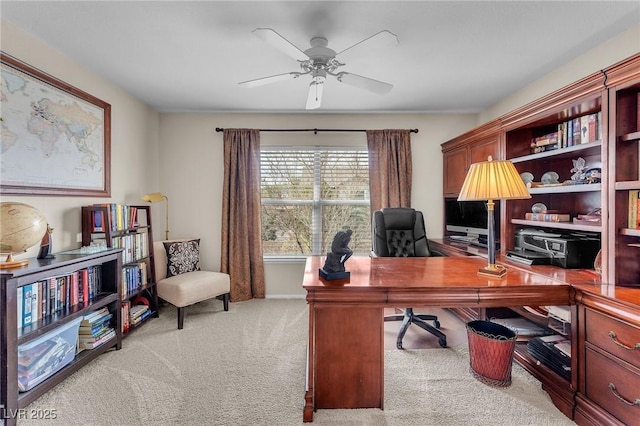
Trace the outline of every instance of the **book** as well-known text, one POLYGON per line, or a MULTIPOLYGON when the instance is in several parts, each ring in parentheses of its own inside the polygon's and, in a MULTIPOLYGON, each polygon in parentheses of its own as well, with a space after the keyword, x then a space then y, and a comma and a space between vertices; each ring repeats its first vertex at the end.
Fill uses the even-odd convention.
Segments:
POLYGON ((90 325, 92 324, 101 318, 107 315, 111 315, 107 307, 104 307, 100 309, 92 312, 91 313, 84 316, 80 324, 81 326, 84 325, 90 325))
POLYGON ((79 338, 81 342, 92 341, 98 339, 108 332, 114 328, 112 327, 107 324, 91 333, 79 333, 79 338))
POLYGON ((531 153, 538 153, 545 152, 557 149, 559 148, 557 140, 556 142, 540 146, 532 146, 531 149, 531 153))
POLYGON ((149 307, 145 305, 135 305, 131 307, 129 311, 130 319, 135 319, 143 315, 145 311, 149 311, 149 307))
POLYGON ((39 319, 39 307, 38 298, 40 289, 39 288, 39 283, 36 282, 31 285, 31 322, 36 323, 39 319))
POLYGON ((551 144, 558 143, 559 139, 559 134, 558 132, 555 132, 548 134, 538 137, 532 139, 532 144, 536 146, 543 146, 551 144))
POLYGON ((635 229, 639 229, 639 225, 638 204, 640 203, 640 199, 639 195, 640 191, 636 190, 629 190, 628 215, 628 228, 635 229))
POLYGON ((573 145, 578 145, 582 143, 581 140, 581 119, 579 118, 575 118, 577 119, 572 120, 573 136, 573 145))
POLYGON ((539 213, 527 212, 525 215, 525 219, 534 221, 553 222, 566 222, 571 221, 570 214, 562 213, 539 213))
POLYGON ((593 136, 591 133, 591 129, 589 123, 589 115, 588 115, 580 117, 581 142, 582 143, 586 143, 592 141, 593 136))
POLYGON ((31 299, 32 297, 32 284, 28 284, 23 287, 23 295, 22 300, 17 303, 22 303, 22 313, 23 311, 22 321, 23 327, 31 324, 32 320, 32 313, 31 315, 32 303, 31 299))
POLYGON ((82 345, 84 349, 93 349, 103 344, 113 338, 116 334, 114 329, 111 329, 109 332, 104 334, 98 339, 91 341, 84 342, 82 345))
POLYGON ((17 325, 18 329, 22 328, 23 326, 23 306, 22 302, 23 298, 23 287, 17 287, 17 325))
POLYGON ((95 232, 103 232, 105 231, 104 224, 104 212, 101 210, 94 210, 93 213, 93 218, 92 231, 95 232))

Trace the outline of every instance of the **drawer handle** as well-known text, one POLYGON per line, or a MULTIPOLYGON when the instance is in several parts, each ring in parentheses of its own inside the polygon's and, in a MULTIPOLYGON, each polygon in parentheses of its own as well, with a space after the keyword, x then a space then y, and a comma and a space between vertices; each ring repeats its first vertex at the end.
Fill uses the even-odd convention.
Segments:
POLYGON ((614 396, 621 401, 627 405, 640 407, 640 398, 636 398, 635 401, 632 402, 628 400, 622 396, 618 393, 616 387, 613 383, 609 383, 608 385, 609 389, 614 396))
POLYGON ((615 344, 627 350, 640 350, 640 343, 636 343, 633 347, 626 345, 617 340, 617 336, 614 331, 610 331, 608 334, 615 344))

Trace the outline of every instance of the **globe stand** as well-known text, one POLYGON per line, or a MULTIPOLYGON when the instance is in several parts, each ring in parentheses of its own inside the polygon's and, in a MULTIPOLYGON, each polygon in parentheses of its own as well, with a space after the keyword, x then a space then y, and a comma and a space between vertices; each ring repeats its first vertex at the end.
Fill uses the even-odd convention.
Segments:
POLYGON ((12 255, 13 254, 9 253, 5 261, 1 261, 0 264, 0 269, 4 269, 15 268, 25 266, 29 264, 29 260, 28 259, 18 260, 14 260, 12 255))

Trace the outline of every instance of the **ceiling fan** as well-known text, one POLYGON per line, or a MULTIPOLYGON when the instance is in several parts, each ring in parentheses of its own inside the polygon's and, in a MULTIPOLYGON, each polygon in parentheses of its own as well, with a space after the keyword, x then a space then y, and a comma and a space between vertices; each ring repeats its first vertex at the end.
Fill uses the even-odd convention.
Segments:
POLYGON ((271 28, 256 28, 252 33, 271 45, 299 62, 301 70, 269 76, 251 80, 240 82, 239 85, 250 88, 307 75, 311 76, 311 82, 309 87, 306 105, 307 110, 320 108, 323 90, 327 76, 335 77, 339 82, 364 89, 379 94, 386 94, 393 88, 392 84, 343 71, 337 70, 346 64, 335 58, 354 48, 369 48, 378 49, 388 45, 397 45, 399 41, 396 35, 386 30, 381 31, 347 48, 337 52, 328 47, 328 40, 323 37, 315 37, 310 40, 310 48, 303 51, 271 28))

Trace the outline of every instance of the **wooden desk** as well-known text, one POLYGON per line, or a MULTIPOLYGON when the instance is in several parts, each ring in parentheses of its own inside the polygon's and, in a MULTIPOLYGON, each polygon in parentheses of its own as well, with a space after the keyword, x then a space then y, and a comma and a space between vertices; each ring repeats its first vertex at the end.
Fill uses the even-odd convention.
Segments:
POLYGON ((424 306, 447 307, 499 307, 533 305, 570 305, 570 285, 561 281, 511 267, 502 280, 478 276, 476 271, 487 263, 485 259, 470 257, 386 258, 353 257, 345 264, 351 275, 348 280, 327 281, 319 277, 318 271, 324 264, 324 257, 315 256, 307 259, 303 284, 306 290, 309 307, 309 343, 307 377, 303 422, 312 422, 315 409, 346 408, 383 408, 384 382, 384 345, 383 308, 388 307, 411 307, 424 306))

